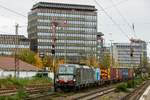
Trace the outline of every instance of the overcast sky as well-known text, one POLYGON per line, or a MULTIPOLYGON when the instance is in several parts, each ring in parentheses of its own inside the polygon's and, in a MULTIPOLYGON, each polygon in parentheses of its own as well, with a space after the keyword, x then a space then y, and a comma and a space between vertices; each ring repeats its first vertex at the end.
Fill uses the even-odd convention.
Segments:
MULTIPOLYGON (((97 0, 103 7, 112 19, 116 22, 123 32, 121 32, 119 28, 115 26, 102 10, 95 2, 95 0, 0 0, 0 33, 5 34, 14 34, 15 30, 15 24, 17 23, 21 26, 19 29, 19 34, 23 34, 23 35, 27 36, 27 17, 28 13, 32 7, 34 3, 41 1, 54 2, 71 3, 80 4, 95 5, 98 10, 98 31, 104 33, 104 35, 106 43, 110 43, 110 40, 114 40, 114 42, 129 42, 129 40, 126 35, 130 37, 136 36, 136 37, 144 40, 150 43, 150 0, 97 0), (20 13, 20 15, 13 13, 10 11, 3 8, 4 7, 5 7, 17 12, 18 13, 20 13), (119 10, 119 11, 127 21, 123 21, 125 20, 118 14, 117 10, 119 10), (133 31, 131 27, 132 27, 132 23, 134 23, 135 29, 135 33, 133 31), (130 25, 126 25, 128 21, 128 23, 130 25), (136 34, 137 35, 132 35, 135 34, 136 34)), ((148 56, 150 56, 150 45, 148 45, 148 56)))

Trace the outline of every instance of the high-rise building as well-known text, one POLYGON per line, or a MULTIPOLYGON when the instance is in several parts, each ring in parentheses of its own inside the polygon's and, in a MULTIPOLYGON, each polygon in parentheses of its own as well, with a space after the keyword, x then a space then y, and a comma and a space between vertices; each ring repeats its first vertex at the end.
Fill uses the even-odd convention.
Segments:
POLYGON ((29 38, 28 40, 25 36, 21 35, 10 35, 0 34, 0 55, 13 55, 16 48, 18 48, 18 52, 20 52, 24 49, 29 49, 29 43, 30 45, 29 38), (17 42, 18 39, 18 44, 17 42))
POLYGON ((96 52, 97 38, 97 10, 95 6, 87 5, 67 4, 59 3, 54 3, 40 2, 36 4, 32 6, 32 8, 28 15, 28 36, 31 41, 31 50, 38 52, 43 52, 48 55, 51 55, 52 45, 52 40, 53 36, 52 29, 52 22, 54 21, 59 22, 59 23, 56 29, 56 40, 55 53, 56 57, 66 57, 68 61, 69 60, 74 61, 79 61, 80 58, 83 58, 87 56, 87 54, 91 54, 95 56, 97 51, 96 52))
POLYGON ((141 65, 143 65, 142 63, 145 58, 146 61, 147 57, 147 46, 146 42, 138 39, 131 39, 131 43, 114 43, 113 46, 113 57, 115 61, 116 66, 121 68, 128 67, 126 68, 134 67, 132 68, 144 67, 141 65))

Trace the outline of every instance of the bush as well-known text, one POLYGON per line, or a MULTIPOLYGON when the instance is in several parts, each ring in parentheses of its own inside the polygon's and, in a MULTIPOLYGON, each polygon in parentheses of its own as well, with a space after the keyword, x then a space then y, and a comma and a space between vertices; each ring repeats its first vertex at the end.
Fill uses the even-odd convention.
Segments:
POLYGON ((137 84, 136 80, 129 80, 127 83, 127 88, 134 88, 137 84))
POLYGON ((127 83, 121 83, 117 86, 117 90, 120 91, 127 92, 127 83))
POLYGON ((140 85, 144 80, 140 79, 136 79, 136 83, 135 81, 136 85, 140 85))

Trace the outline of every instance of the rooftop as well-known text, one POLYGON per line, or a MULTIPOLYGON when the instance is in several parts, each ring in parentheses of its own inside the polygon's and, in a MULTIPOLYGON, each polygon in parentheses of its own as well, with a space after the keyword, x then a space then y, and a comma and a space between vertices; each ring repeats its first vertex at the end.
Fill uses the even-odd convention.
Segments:
POLYGON ((37 8, 51 8, 64 9, 69 9, 82 10, 94 11, 98 10, 95 8, 95 6, 90 5, 86 5, 72 4, 59 3, 45 2, 38 2, 40 3, 35 3, 37 4, 33 5, 32 11, 33 10, 37 8))
MULTIPOLYGON (((13 57, 0 57, 0 69, 7 71, 14 71, 15 69, 15 61, 13 57)), ((22 71, 37 71, 37 68, 34 66, 23 61, 19 60, 19 70, 22 71)))
POLYGON ((8 41, 6 42, 10 41, 14 42, 16 40, 17 36, 18 36, 19 41, 25 41, 29 42, 29 39, 24 36, 25 35, 12 35, 0 34, 0 41, 8 41))

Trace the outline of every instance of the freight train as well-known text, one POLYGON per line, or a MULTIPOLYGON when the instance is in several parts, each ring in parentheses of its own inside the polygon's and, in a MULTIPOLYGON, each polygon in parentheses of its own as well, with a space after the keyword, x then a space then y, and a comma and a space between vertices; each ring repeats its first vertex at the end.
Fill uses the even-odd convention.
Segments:
POLYGON ((133 69, 125 68, 98 68, 90 67, 85 65, 71 64, 62 64, 60 65, 59 66, 56 75, 55 88, 64 89, 79 89, 85 87, 94 86, 98 86, 107 84, 113 82, 117 82, 122 81, 129 80, 133 78, 133 73, 134 73, 133 69))

